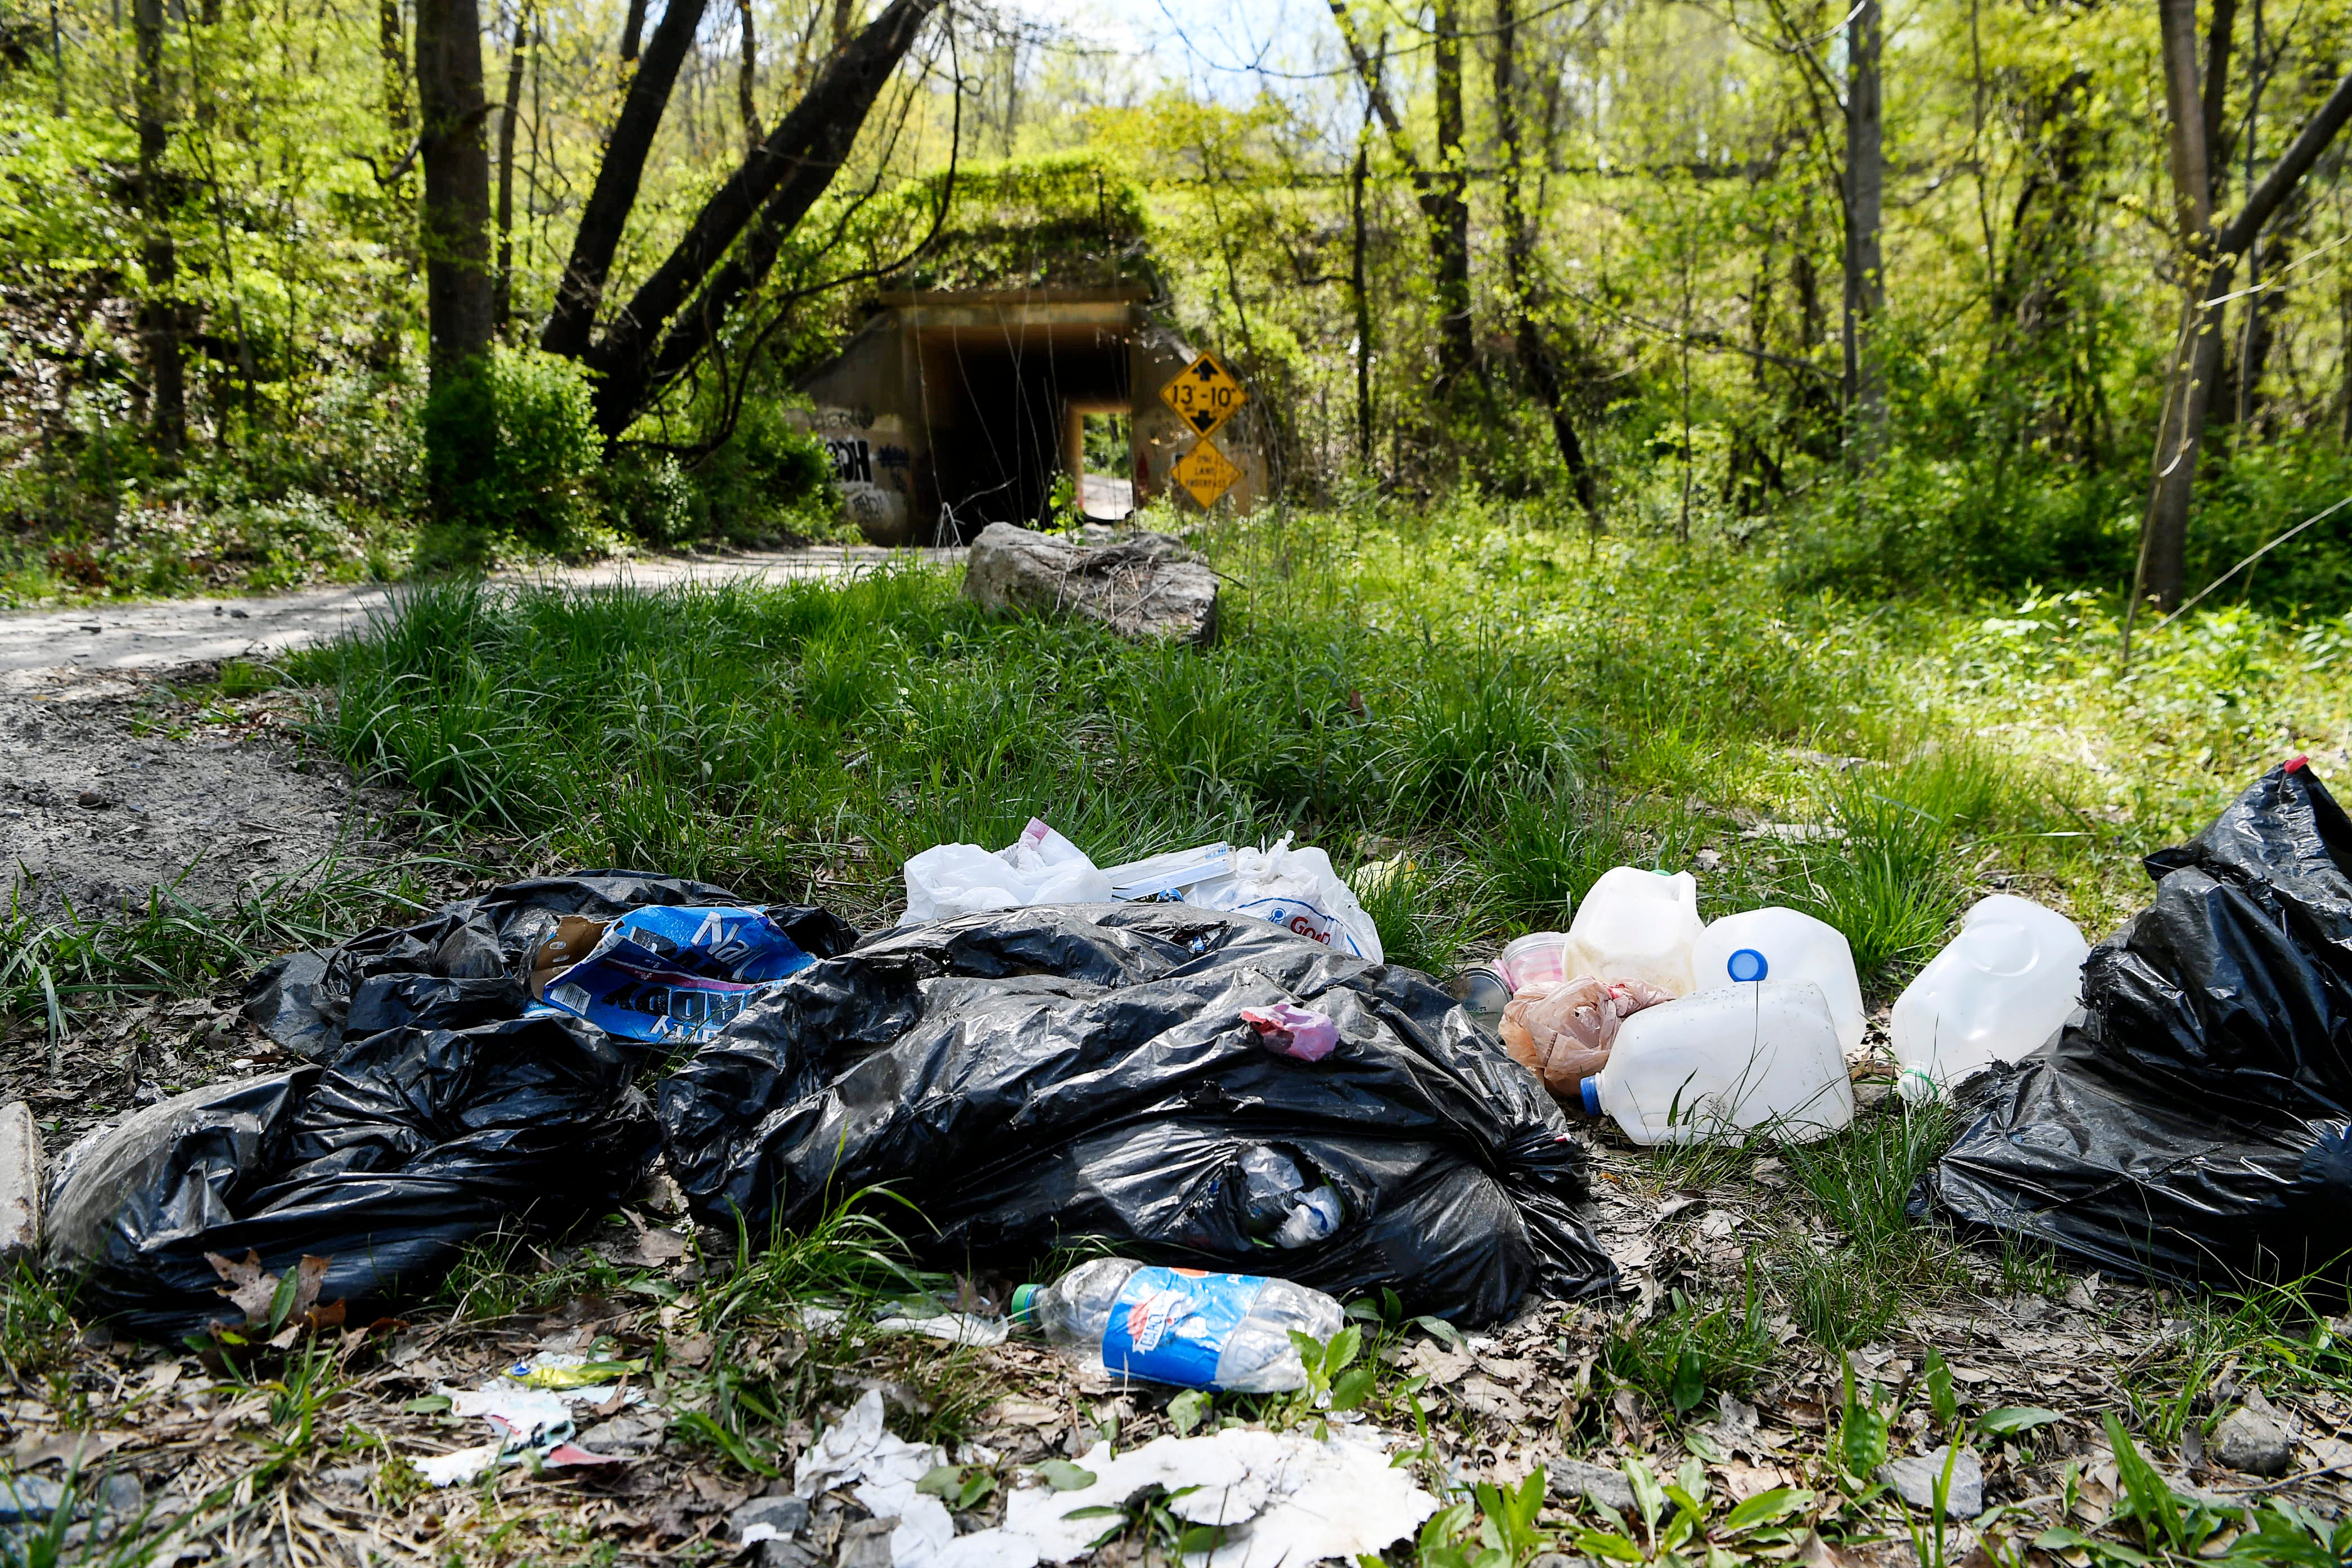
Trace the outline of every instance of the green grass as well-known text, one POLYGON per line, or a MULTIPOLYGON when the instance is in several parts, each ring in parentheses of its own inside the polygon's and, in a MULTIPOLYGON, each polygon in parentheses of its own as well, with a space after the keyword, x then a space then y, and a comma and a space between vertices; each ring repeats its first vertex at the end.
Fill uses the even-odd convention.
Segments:
POLYGON ((227 903, 199 907, 170 884, 151 889, 145 906, 131 911, 35 910, 14 896, 0 915, 0 1019, 39 1019, 52 1045, 104 1009, 140 996, 201 995, 241 976, 280 952, 337 941, 378 920, 408 921, 428 905, 432 889, 472 869, 471 862, 445 857, 409 857, 389 863, 346 862, 338 853, 265 882, 242 887, 227 903))
POLYGON ((1863 715, 1910 699, 1873 660, 1824 657, 1861 619, 1832 599, 1789 600, 1737 562, 1697 555, 1564 569, 1580 543, 1474 513, 1412 536, 1346 529, 1334 518, 1279 517, 1213 544, 1231 577, 1223 642, 1210 652, 1133 646, 1083 626, 989 619, 961 599, 952 573, 904 568, 853 583, 495 593, 462 584, 407 589, 394 622, 358 640, 297 657, 294 675, 337 689, 326 740, 359 767, 405 780, 442 822, 524 837, 548 860, 660 867, 770 897, 818 898, 870 920, 894 901, 899 862, 939 840, 1007 843, 1031 815, 1045 816, 1104 863, 1216 837, 1254 841, 1290 830, 1329 849, 1342 868, 1404 848, 1412 865, 1375 911, 1406 961, 1441 968, 1477 943, 1561 922, 1573 900, 1613 863, 1679 866, 1706 843, 1727 857, 1718 884, 1743 900, 1775 889, 1845 928, 1873 975, 1891 979, 1941 938, 1958 905, 1957 857, 2004 816, 2016 792, 2006 762, 1928 760, 1860 774, 1824 806, 1883 862, 1855 872, 1841 856, 1748 849, 1733 808, 1813 788, 1785 760, 1792 749, 1878 750, 1863 715), (1444 563, 1486 532, 1547 570, 1498 574, 1482 594, 1444 563))

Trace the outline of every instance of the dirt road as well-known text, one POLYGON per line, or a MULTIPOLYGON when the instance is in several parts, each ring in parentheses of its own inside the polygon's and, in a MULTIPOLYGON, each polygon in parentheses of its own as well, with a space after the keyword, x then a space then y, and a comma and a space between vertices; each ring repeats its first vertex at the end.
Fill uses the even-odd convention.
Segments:
MULTIPOLYGON (((381 584, 332 586, 281 595, 178 600, 89 609, 0 614, 0 672, 45 668, 80 670, 131 669, 160 670, 227 658, 266 657, 312 645, 384 611, 395 590, 381 584)), ((820 546, 784 552, 654 557, 502 577, 498 582, 550 582, 580 586, 628 583, 647 586, 747 578, 767 581, 846 577, 908 559, 934 563, 959 558, 961 552, 937 550, 896 552, 866 547, 820 546)))
MULTIPOLYGON (((265 658, 324 640, 386 611, 397 589, 368 584, 266 597, 196 600, 0 616, 0 914, 9 896, 33 910, 85 911, 145 904, 152 889, 168 885, 192 902, 212 907, 283 877, 308 878, 333 857, 373 859, 385 851, 384 823, 401 802, 397 792, 362 790, 331 760, 305 752, 299 729, 307 696, 278 691, 236 700, 196 688, 224 658, 265 658)), ((792 552, 698 558, 654 558, 503 580, 585 585, 849 577, 907 557, 936 563, 961 553, 823 547, 792 552)))

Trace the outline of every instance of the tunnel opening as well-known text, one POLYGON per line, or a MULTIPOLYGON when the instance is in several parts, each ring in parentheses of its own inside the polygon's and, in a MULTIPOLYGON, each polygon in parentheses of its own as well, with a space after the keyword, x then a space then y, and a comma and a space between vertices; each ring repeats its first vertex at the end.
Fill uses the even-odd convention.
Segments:
POLYGON ((992 521, 1034 525, 1052 521, 1058 479, 1068 480, 1064 495, 1079 499, 1087 469, 1087 416, 1126 414, 1130 406, 1130 340, 1125 335, 1087 323, 1011 322, 929 326, 918 330, 917 345, 934 477, 940 506, 940 542, 966 542, 992 521))

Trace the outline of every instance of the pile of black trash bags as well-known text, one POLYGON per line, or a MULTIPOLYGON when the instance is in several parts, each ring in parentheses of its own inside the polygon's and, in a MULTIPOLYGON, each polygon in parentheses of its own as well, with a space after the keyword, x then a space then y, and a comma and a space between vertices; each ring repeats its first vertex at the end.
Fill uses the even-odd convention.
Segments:
POLYGON ((2193 842, 2150 855, 2145 864, 2158 885, 2153 904, 2093 951, 2084 966, 2082 1008, 2053 1039, 2022 1061, 1975 1079, 1961 1091, 1970 1121, 1915 1198, 1915 1214, 1934 1208, 1968 1224, 2039 1240, 2125 1275, 2183 1284, 2339 1274, 2352 1242, 2352 825, 2301 757, 2263 775, 2193 842))
POLYGON ((1507 1316, 1533 1291, 1570 1300, 1614 1289, 1616 1272, 1573 1211, 1585 1194, 1580 1152, 1549 1097, 1436 985, 1413 971, 1364 963, 1262 921, 1175 905, 1046 906, 905 928, 866 941, 823 910, 742 908, 725 889, 646 874, 593 872, 520 883, 270 967, 251 986, 247 1014, 307 1065, 167 1100, 75 1146, 51 1186, 47 1261, 82 1277, 80 1302, 140 1332, 179 1335, 232 1318, 211 1253, 285 1273, 307 1255, 331 1258, 319 1300, 346 1301, 350 1321, 426 1298, 470 1243, 523 1224, 551 1230, 616 1206, 663 1153, 699 1219, 765 1239, 868 1194, 920 1255, 943 1268, 1016 1272, 1083 1238, 1159 1263, 1277 1275, 1348 1296, 1392 1288, 1407 1310, 1474 1324, 1507 1316), (1286 1002, 1335 1021, 1339 1045, 1318 1062, 1274 1054, 1239 1014, 1286 1002), (1293 1248, 1273 1242, 1293 1199, 1285 1182, 1316 1189, 1329 1233, 1293 1248), (679 935, 713 910, 735 923, 710 942, 679 935), (601 968, 564 970, 593 945, 601 968))

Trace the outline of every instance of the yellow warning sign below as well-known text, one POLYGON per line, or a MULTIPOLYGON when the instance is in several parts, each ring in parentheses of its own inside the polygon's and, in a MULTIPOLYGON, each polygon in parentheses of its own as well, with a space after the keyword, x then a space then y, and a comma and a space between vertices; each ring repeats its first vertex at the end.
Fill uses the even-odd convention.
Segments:
POLYGON ((1244 388, 1216 361, 1204 353, 1162 388, 1160 397, 1199 435, 1206 437, 1223 424, 1248 399, 1244 388))
POLYGON ((1241 470, 1205 437, 1174 459, 1171 470, 1172 477, 1204 510, 1212 506, 1241 476, 1241 470))

